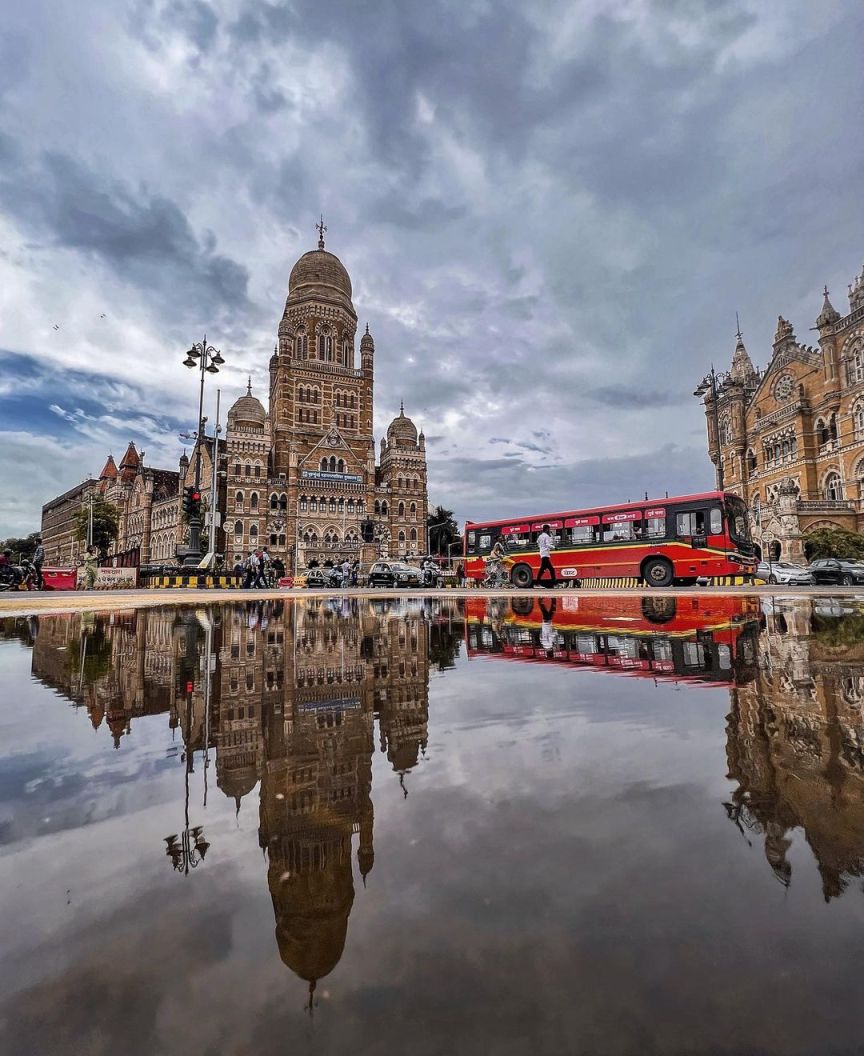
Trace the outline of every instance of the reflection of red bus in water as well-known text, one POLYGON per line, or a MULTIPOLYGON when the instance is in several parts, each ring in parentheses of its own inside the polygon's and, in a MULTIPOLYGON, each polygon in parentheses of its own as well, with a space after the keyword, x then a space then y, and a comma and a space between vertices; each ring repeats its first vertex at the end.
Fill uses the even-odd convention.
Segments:
POLYGON ((490 522, 465 522, 465 565, 468 578, 483 580, 486 559, 499 539, 506 548, 511 581, 517 587, 531 587, 541 566, 536 542, 544 524, 548 524, 557 545, 551 556, 557 577, 563 580, 604 578, 639 577, 647 586, 664 587, 676 581, 694 583, 697 579, 736 575, 752 576, 756 570, 755 550, 750 538, 745 504, 737 495, 721 492, 709 493, 490 522))
POLYGON ((525 661, 551 661, 652 677, 681 678, 702 682, 750 682, 754 676, 761 616, 758 599, 744 596, 645 597, 630 595, 618 596, 550 595, 546 597, 483 597, 466 599, 466 629, 468 657, 493 656, 525 661))

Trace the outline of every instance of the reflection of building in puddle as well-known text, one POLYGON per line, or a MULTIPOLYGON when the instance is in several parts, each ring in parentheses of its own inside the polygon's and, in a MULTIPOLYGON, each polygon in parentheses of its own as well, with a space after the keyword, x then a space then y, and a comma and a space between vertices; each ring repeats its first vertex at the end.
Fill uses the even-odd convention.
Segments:
POLYGON ((216 784, 240 809, 241 801, 261 781, 259 841, 268 858, 267 878, 276 920, 276 940, 282 960, 311 986, 332 971, 342 954, 355 893, 352 848, 356 837, 357 868, 364 885, 374 863, 371 785, 376 718, 379 742, 407 796, 407 777, 427 744, 430 641, 439 667, 451 666, 464 632, 458 604, 411 600, 378 612, 375 605, 346 599, 311 599, 298 605, 259 602, 200 610, 146 610, 122 616, 47 617, 40 621, 33 654, 33 674, 88 711, 96 728, 106 720, 118 746, 138 716, 165 712, 182 737, 187 792, 186 831, 190 830, 187 787, 195 755, 215 750, 216 784))
POLYGON ((695 595, 690 597, 552 595, 548 597, 478 598, 466 601, 468 656, 494 656, 523 661, 549 661, 656 678, 701 681, 745 681, 753 677, 760 613, 758 601, 752 597, 695 595))
POLYGON ((727 813, 749 839, 762 839, 766 859, 779 880, 788 885, 793 870, 787 856, 793 830, 800 828, 817 862, 826 901, 840 894, 864 869, 864 703, 864 616, 855 605, 842 608, 819 601, 786 599, 768 603, 767 627, 760 640, 757 676, 751 683, 731 690, 732 704, 727 727, 727 753, 729 776, 738 786, 726 806, 727 813))

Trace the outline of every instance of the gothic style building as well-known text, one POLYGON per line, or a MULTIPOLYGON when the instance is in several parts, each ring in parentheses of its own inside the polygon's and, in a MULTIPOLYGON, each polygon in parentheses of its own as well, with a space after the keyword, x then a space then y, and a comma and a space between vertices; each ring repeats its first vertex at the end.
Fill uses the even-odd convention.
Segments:
POLYGON ((815 321, 818 348, 798 342, 791 324, 780 316, 769 363, 764 372, 755 369, 739 332, 731 367, 704 396, 710 456, 717 470, 718 484, 743 497, 751 511, 754 537, 764 553, 793 560, 803 559, 806 533, 818 527, 831 526, 864 530, 864 271, 849 288, 849 312, 844 317, 832 306, 826 286, 822 309, 815 321))
MULTIPOLYGON (((427 475, 425 438, 401 407, 380 443, 380 459, 376 462, 373 428, 374 341, 367 325, 359 344, 360 366, 356 366, 355 340, 357 328, 350 275, 337 257, 324 249, 323 222, 317 249, 305 253, 293 267, 276 347, 270 359, 267 407, 252 393, 252 383, 229 410, 224 440, 219 449, 219 507, 224 521, 216 543, 228 563, 264 544, 290 568, 347 555, 368 563, 379 555, 406 556, 427 553, 427 475)), ((141 563, 172 562, 186 535, 179 504, 183 486, 194 483, 195 452, 180 459, 179 472, 150 469, 131 443, 118 469, 110 455, 98 480, 90 480, 43 506, 42 530, 49 564, 76 560, 82 548, 73 535, 78 512, 90 493, 101 493, 121 510, 120 533, 114 549, 117 553, 139 550, 141 563)), ((213 457, 213 439, 202 440, 200 477, 205 503, 209 496, 213 457)))
POLYGON ((362 559, 371 560, 381 551, 399 555, 426 553, 427 491, 425 439, 401 408, 381 442, 380 461, 376 465, 373 426, 374 342, 367 325, 360 342, 360 367, 355 366, 356 315, 353 304, 351 279, 339 258, 325 250, 322 225, 317 249, 303 254, 291 271, 287 298, 269 371, 268 410, 252 393, 251 384, 229 412, 226 439, 227 483, 225 513, 225 554, 231 559, 264 542, 290 565, 296 552, 300 568, 313 558, 322 559, 338 553, 362 554, 364 531, 367 545, 362 559))

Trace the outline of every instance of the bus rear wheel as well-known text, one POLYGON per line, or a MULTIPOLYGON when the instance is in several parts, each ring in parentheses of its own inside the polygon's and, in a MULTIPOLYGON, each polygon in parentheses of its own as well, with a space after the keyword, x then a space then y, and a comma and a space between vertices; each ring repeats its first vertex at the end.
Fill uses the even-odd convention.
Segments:
POLYGON ((526 589, 532 586, 533 580, 533 576, 530 566, 523 564, 516 564, 511 572, 511 581, 515 587, 522 589, 526 589))
POLYGON ((671 585, 673 578, 673 568, 670 562, 663 558, 652 558, 645 562, 642 571, 643 580, 648 586, 655 587, 665 587, 671 585))

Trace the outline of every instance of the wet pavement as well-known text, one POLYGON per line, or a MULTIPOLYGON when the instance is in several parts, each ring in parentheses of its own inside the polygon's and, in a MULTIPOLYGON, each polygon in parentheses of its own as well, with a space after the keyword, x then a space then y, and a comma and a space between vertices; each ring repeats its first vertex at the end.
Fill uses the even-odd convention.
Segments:
POLYGON ((853 1053, 862 1051, 860 951, 864 922, 864 604, 854 599, 703 595, 649 595, 306 599, 0 618, 0 1052, 14 1054, 333 1053, 442 1054, 853 1053))

